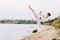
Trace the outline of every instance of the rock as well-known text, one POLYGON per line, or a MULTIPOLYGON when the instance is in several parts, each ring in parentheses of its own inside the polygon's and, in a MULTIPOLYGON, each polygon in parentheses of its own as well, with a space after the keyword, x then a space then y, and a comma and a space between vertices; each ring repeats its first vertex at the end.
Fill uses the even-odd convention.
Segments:
POLYGON ((46 28, 48 28, 48 29, 40 31, 41 32, 37 32, 27 36, 20 40, 57 40, 57 39, 59 35, 58 34, 58 30, 53 27, 50 26, 46 28))

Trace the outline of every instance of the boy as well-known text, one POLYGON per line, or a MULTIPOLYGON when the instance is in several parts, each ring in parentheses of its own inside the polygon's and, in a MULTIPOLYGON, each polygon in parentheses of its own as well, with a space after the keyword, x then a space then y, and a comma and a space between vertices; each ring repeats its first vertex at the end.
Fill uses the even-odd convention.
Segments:
MULTIPOLYGON (((36 19, 37 23, 37 24, 40 28, 41 24, 40 22, 42 22, 46 20, 49 16, 50 16, 52 15, 48 12, 45 16, 40 14, 43 12, 41 10, 39 14, 40 16, 41 17, 37 16, 36 12, 32 9, 30 5, 28 6, 29 8, 33 13, 36 19)), ((37 29, 32 32, 33 33, 34 33, 38 31, 37 29)))

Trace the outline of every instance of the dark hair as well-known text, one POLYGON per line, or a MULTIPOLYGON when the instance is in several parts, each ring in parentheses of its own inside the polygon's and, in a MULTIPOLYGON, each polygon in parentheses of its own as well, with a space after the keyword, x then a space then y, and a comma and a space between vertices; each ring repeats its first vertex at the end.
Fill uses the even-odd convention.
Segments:
POLYGON ((51 15, 48 11, 48 16, 52 16, 51 15))

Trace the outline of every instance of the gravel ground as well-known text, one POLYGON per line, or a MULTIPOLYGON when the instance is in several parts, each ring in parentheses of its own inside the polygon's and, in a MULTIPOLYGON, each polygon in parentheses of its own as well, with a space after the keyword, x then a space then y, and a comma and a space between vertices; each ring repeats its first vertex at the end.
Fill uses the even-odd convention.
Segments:
POLYGON ((48 29, 40 31, 41 32, 37 32, 27 36, 20 40, 60 40, 60 36, 59 38, 60 33, 59 30, 58 30, 51 26, 47 26, 48 29))

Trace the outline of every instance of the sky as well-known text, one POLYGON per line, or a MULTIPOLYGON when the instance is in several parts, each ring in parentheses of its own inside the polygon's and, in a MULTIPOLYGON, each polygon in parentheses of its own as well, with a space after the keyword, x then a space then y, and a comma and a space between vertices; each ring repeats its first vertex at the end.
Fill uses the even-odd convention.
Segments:
POLYGON ((51 13, 51 17, 48 18, 51 19, 52 19, 56 17, 60 14, 60 7, 59 9, 60 5, 60 0, 0 0, 0 20, 3 19, 15 19, 13 20, 18 19, 34 19, 34 16, 31 11, 28 7, 28 5, 32 5, 30 6, 35 10, 37 14, 41 11, 43 12, 44 13, 41 13, 45 15, 48 11, 49 12, 51 13))

